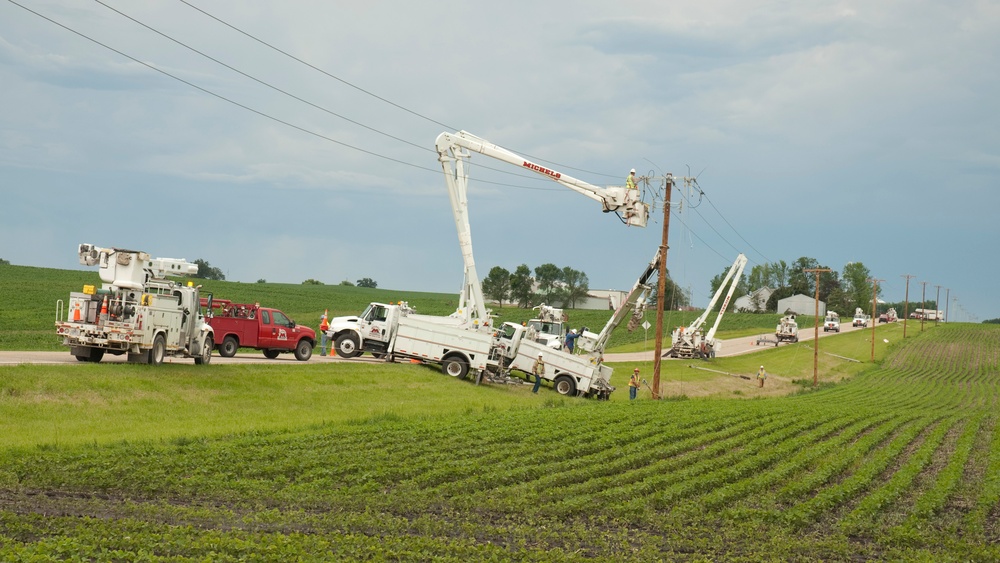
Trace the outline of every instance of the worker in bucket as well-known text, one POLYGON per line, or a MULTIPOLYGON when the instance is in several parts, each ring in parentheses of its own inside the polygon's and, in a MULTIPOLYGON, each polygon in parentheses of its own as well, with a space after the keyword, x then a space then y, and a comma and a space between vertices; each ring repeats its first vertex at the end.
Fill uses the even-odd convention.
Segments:
POLYGON ((767 374, 763 365, 761 365, 758 372, 756 377, 758 382, 758 387, 763 387, 765 379, 767 378, 767 374))
POLYGON ((626 187, 629 189, 638 189, 636 178, 636 171, 633 167, 630 171, 629 175, 626 180, 626 187))
POLYGON ((535 378, 535 381, 532 393, 537 394, 541 384, 542 377, 545 373, 545 366, 542 353, 539 353, 536 360, 533 365, 532 372, 535 378))
POLYGON ((630 400, 634 400, 637 398, 637 394, 641 384, 640 376, 640 372, 639 368, 635 368, 631 377, 629 381, 629 392, 630 400))
POLYGON ((321 322, 319 328, 321 337, 320 352, 320 356, 327 356, 327 347, 328 339, 327 330, 329 329, 328 314, 328 309, 321 317, 321 322))

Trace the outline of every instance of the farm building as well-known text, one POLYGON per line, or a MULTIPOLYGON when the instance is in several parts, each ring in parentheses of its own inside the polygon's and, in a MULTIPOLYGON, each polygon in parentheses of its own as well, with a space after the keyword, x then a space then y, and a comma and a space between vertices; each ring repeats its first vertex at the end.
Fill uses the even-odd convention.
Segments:
POLYGON ((733 311, 738 312, 742 311, 753 312, 759 312, 765 310, 767 302, 774 290, 766 286, 756 290, 750 294, 739 297, 734 302, 734 307, 733 311))
POLYGON ((594 310, 615 310, 627 296, 627 292, 618 290, 590 290, 586 298, 578 300, 575 304, 575 309, 594 310))
MULTIPOLYGON (((814 297, 802 294, 797 294, 777 301, 777 313, 784 314, 789 311, 797 314, 812 315, 816 313, 816 303, 814 297)), ((820 300, 818 304, 819 310, 818 312, 820 317, 825 316, 826 312, 826 303, 820 300)))

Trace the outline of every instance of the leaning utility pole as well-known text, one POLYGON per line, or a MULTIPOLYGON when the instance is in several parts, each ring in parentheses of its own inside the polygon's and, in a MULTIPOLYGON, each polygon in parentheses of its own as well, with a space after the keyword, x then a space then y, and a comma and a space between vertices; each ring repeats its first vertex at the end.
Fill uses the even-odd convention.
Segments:
POLYGON ((819 298, 820 276, 820 272, 830 272, 831 270, 827 268, 818 268, 814 269, 804 269, 803 272, 814 272, 816 282, 814 304, 815 308, 814 321, 815 319, 814 334, 814 375, 813 386, 816 387, 818 382, 818 350, 819 346, 818 323, 818 308, 819 298))
POLYGON ((653 382, 651 392, 652 400, 660 399, 660 376, 662 349, 664 305, 665 301, 666 271, 671 197, 673 185, 673 176, 668 174, 665 179, 664 216, 662 238, 660 249, 660 257, 658 273, 657 306, 655 337, 655 348, 653 382))
POLYGON ((923 332, 924 324, 924 320, 926 316, 926 285, 930 282, 925 281, 921 282, 922 286, 922 301, 921 325, 921 332, 923 332))
POLYGON ((916 276, 906 274, 901 276, 906 279, 906 288, 904 306, 903 338, 906 339, 906 333, 908 313, 908 287, 910 279, 916 276))
POLYGON ((871 320, 872 325, 871 346, 871 361, 874 362, 875 336, 875 330, 877 314, 877 292, 878 282, 884 280, 872 278, 873 288, 872 313, 871 320))

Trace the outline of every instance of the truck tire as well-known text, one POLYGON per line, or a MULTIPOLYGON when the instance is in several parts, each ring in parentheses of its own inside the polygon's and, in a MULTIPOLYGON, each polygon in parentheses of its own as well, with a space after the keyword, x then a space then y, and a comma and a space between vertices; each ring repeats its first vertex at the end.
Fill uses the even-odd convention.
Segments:
POLYGON ((336 339, 335 346, 337 355, 344 358, 353 358, 360 355, 359 344, 355 335, 349 333, 343 334, 336 339))
POLYGON ((294 352, 295 358, 300 361, 306 361, 310 359, 313 351, 313 346, 308 340, 304 339, 298 342, 294 352))
POLYGON ((166 351, 165 339, 163 334, 157 334, 154 338, 152 346, 149 355, 149 365, 162 365, 166 351))
POLYGON ((442 365, 442 372, 446 375, 460 379, 464 379, 467 375, 469 370, 469 366, 463 359, 452 357, 443 360, 442 365))
POLYGON ((275 359, 280 355, 280 351, 276 350, 269 349, 265 349, 264 351, 263 349, 263 354, 266 358, 271 359, 275 359))
POLYGON ((201 354, 194 359, 196 365, 206 365, 210 363, 214 346, 214 340, 210 337, 205 339, 202 348, 201 354))
POLYGON ((559 375, 554 381, 554 388, 559 395, 571 396, 575 396, 577 390, 575 381, 571 376, 565 375, 559 375))
POLYGON ((239 347, 238 341, 235 336, 230 335, 225 337, 219 348, 220 356, 228 358, 235 356, 239 347))

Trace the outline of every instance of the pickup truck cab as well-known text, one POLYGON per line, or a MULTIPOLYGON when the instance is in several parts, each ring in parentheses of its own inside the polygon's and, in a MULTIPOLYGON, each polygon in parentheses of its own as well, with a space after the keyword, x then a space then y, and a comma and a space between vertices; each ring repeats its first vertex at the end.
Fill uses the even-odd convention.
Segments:
POLYGON ((258 304, 239 304, 224 300, 203 300, 203 305, 210 306, 210 313, 207 319, 215 332, 218 351, 221 357, 233 357, 239 348, 244 347, 262 350, 265 357, 273 359, 284 353, 294 353, 296 360, 307 361, 311 356, 316 340, 315 331, 311 328, 298 325, 280 310, 271 308, 262 307, 258 304))

